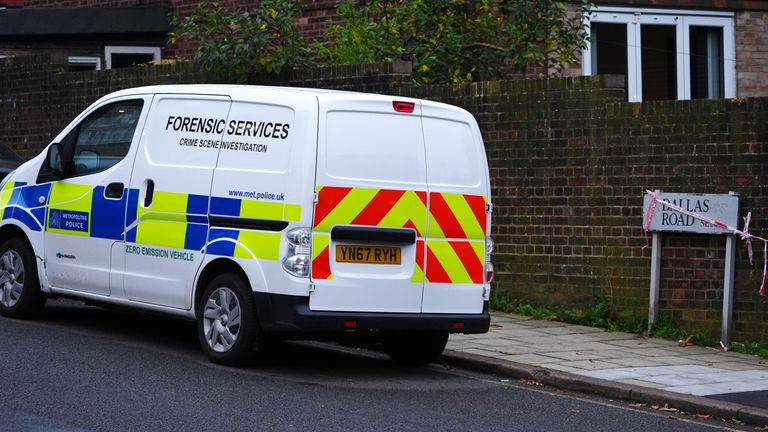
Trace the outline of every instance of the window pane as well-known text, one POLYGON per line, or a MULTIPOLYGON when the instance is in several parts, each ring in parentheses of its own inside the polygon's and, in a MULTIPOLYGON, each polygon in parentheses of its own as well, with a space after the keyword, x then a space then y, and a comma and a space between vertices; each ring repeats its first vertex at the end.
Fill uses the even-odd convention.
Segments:
POLYGON ((590 24, 591 32, 591 48, 592 74, 608 74, 623 75, 625 82, 625 89, 629 90, 628 81, 627 42, 627 31, 626 24, 601 23, 595 22, 590 24))
POLYGON ((116 164, 126 155, 130 147, 140 114, 142 110, 143 100, 121 102, 103 107, 87 118, 81 123, 74 151, 75 174, 81 175, 106 169, 116 164))
POLYGON ((724 82, 723 69, 724 65, 723 50, 723 29, 719 27, 712 27, 690 26, 690 49, 691 99, 720 98, 724 96, 724 82))
POLYGON ((380 181, 403 183, 423 183, 425 179, 425 154, 421 131, 421 118, 417 116, 378 113, 333 111, 327 114, 327 132, 326 167, 328 175, 335 178, 380 181))
POLYGON ((67 71, 70 72, 88 71, 92 71, 96 70, 96 64, 80 63, 70 63, 67 67, 67 71))
POLYGON ((672 100, 677 99, 676 33, 675 26, 659 25, 641 25, 641 32, 642 89, 642 101, 661 100, 672 100))
POLYGON ((146 64, 151 62, 155 59, 153 54, 137 53, 111 53, 111 68, 116 68, 129 67, 141 64, 146 64))

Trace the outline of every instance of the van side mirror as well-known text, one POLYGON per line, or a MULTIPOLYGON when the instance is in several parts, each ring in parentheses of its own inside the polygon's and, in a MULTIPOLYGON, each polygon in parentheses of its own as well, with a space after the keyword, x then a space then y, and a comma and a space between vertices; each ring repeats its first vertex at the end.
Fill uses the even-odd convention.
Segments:
POLYGON ((64 165, 62 155, 62 145, 59 143, 53 143, 49 148, 38 176, 37 183, 42 183, 59 180, 64 176, 64 165))

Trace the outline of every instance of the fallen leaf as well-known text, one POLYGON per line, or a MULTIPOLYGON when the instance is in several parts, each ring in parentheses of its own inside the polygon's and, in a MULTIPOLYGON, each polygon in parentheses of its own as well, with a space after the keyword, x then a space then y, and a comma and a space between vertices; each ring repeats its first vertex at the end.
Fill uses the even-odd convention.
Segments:
POLYGON ((632 403, 632 406, 639 407, 648 407, 648 404, 644 403, 632 403))
POLYGON ((522 378, 518 381, 526 385, 543 386, 543 385, 540 381, 533 379, 526 378, 522 378))
POLYGON ((679 412, 679 410, 675 408, 669 407, 668 403, 663 405, 664 406, 658 405, 650 405, 651 409, 659 411, 668 412, 679 412))
POLYGON ((678 340, 678 345, 681 346, 688 346, 693 345, 692 339, 693 337, 692 335, 684 339, 678 340))
POLYGON ((693 417, 698 420, 704 420, 711 419, 712 417, 712 415, 706 414, 694 414, 693 417))
POLYGON ((560 321, 560 320, 557 316, 553 315, 551 316, 546 317, 547 322, 548 321, 560 321))
POLYGON ((768 424, 763 424, 765 425, 760 425, 755 427, 756 430, 767 431, 768 431, 768 424))
POLYGON ((642 335, 641 334, 640 339, 644 340, 648 340, 649 336, 648 338, 648 335, 642 335))
POLYGON ((504 326, 497 324, 491 324, 490 327, 493 328, 501 328, 504 326))

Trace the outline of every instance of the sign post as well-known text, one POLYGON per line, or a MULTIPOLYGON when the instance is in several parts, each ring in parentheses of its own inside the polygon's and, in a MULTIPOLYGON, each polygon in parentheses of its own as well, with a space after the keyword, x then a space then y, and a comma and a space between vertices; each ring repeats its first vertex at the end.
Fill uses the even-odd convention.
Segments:
POLYGON ((670 232, 708 234, 727 234, 725 259, 721 342, 727 347, 730 343, 735 265, 735 251, 733 234, 720 226, 707 223, 692 216, 664 206, 664 202, 670 203, 687 211, 732 226, 738 226, 738 194, 734 192, 727 194, 695 194, 665 193, 656 189, 655 194, 658 202, 654 202, 655 209, 649 209, 653 199, 647 193, 644 197, 643 216, 651 215, 650 221, 644 220, 643 225, 653 232, 653 236, 649 306, 649 330, 657 323, 660 292, 661 270, 661 232, 670 232))

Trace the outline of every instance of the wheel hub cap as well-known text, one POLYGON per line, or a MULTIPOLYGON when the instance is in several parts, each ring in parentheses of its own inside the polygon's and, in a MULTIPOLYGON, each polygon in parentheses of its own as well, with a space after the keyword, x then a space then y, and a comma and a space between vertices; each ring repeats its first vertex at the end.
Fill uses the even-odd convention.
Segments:
POLYGON ((8 250, 0 256, 0 304, 6 307, 14 307, 18 302, 22 293, 24 281, 24 267, 20 256, 15 250, 8 250))
POLYGON ((226 287, 220 287, 212 292, 208 298, 205 305, 203 320, 203 330, 205 334, 205 339, 209 347, 216 352, 225 352, 232 348, 237 340, 240 329, 240 305, 236 296, 232 290, 226 287))

